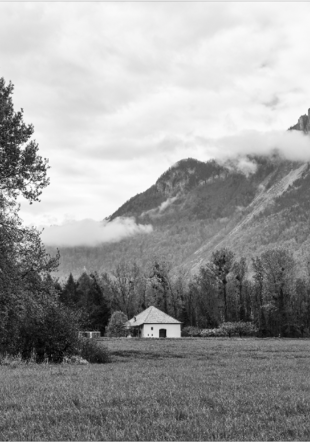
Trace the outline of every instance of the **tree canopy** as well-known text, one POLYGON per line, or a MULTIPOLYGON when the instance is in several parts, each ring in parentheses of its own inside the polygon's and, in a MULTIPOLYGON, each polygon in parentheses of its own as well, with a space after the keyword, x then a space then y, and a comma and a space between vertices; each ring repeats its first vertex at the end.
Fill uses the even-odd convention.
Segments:
POLYGON ((10 83, 6 85, 4 79, 0 77, 0 189, 2 196, 11 197, 15 199, 20 194, 32 203, 38 200, 43 188, 49 184, 49 179, 47 178, 48 160, 38 155, 38 145, 35 140, 30 139, 34 132, 34 128, 32 124, 27 125, 23 120, 23 108, 19 111, 15 112, 13 105, 12 97, 14 86, 10 83))
POLYGON ((38 201, 43 189, 48 185, 49 181, 47 176, 48 160, 41 157, 38 153, 38 145, 32 138, 34 131, 33 125, 27 125, 23 119, 23 110, 15 112, 12 99, 14 87, 10 82, 7 86, 4 79, 0 77, 0 325, 0 351, 19 351, 23 353, 21 336, 23 328, 30 319, 41 322, 45 309, 57 307, 57 295, 53 280, 49 273, 57 268, 59 259, 59 254, 53 257, 46 253, 38 231, 34 228, 24 227, 19 215, 19 207, 16 200, 18 196, 22 196, 31 203, 38 201))

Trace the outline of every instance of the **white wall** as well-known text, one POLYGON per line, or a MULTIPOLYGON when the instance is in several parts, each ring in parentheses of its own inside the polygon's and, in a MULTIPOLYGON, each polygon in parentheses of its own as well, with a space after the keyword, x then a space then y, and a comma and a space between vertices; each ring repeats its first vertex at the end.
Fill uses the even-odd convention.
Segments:
POLYGON ((150 338, 159 338, 159 330, 162 329, 166 329, 166 337, 169 338, 180 338, 181 336, 181 324, 144 324, 143 326, 142 333, 141 337, 150 338))

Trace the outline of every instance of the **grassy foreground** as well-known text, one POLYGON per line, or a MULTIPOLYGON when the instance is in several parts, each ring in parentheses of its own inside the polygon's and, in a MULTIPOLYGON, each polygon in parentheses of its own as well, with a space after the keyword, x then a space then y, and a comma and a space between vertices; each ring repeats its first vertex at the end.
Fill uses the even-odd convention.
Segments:
POLYGON ((101 343, 109 348, 112 354, 112 362, 104 365, 70 366, 34 365, 12 367, 0 365, 0 440, 310 440, 310 340, 207 339, 155 340, 105 339, 101 343))

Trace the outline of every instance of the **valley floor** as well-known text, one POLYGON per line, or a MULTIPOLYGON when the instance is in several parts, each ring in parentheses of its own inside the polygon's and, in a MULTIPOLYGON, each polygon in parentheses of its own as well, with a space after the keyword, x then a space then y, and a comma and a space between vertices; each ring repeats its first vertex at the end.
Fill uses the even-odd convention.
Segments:
POLYGON ((101 343, 110 349, 113 362, 103 365, 74 366, 70 365, 42 365, 0 366, 0 440, 310 440, 310 378, 309 374, 310 352, 310 340, 268 339, 188 339, 170 340, 104 339, 101 343))

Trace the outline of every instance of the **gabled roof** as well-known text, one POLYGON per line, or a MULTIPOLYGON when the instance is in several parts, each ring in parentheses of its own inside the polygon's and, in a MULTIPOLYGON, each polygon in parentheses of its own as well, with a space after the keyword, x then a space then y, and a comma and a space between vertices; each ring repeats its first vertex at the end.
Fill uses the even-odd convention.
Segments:
POLYGON ((163 324, 178 324, 182 323, 153 306, 151 306, 134 317, 125 324, 128 326, 139 326, 143 324, 158 324, 156 323, 163 324))

